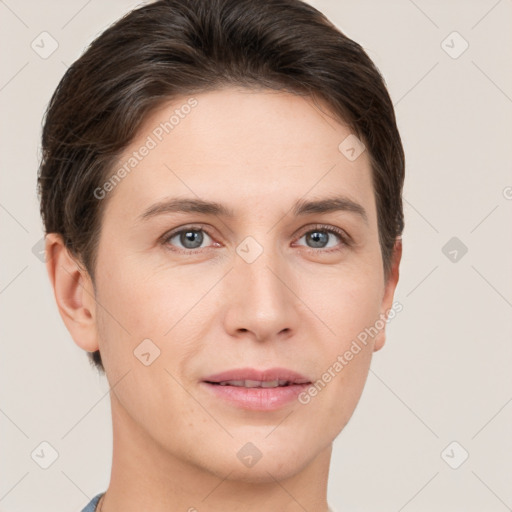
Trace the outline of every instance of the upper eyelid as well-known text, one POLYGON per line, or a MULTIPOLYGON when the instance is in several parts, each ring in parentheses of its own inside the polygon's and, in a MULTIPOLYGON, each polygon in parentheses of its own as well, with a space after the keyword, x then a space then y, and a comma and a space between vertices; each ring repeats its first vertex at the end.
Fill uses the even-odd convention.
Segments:
MULTIPOLYGON (((337 236, 341 241, 341 245, 348 246, 353 244, 352 238, 344 229, 330 225, 316 224, 305 227, 303 230, 299 231, 300 235, 299 238, 302 238, 306 233, 312 232, 316 230, 321 231, 326 231, 332 235, 337 236)), ((306 247, 308 249, 314 250, 315 249, 306 247)))
POLYGON ((167 232, 162 235, 161 239, 165 241, 183 232, 188 231, 204 231, 212 238, 209 228, 204 225, 197 224, 199 225, 191 224, 193 225, 186 225, 186 226, 174 229, 167 232))

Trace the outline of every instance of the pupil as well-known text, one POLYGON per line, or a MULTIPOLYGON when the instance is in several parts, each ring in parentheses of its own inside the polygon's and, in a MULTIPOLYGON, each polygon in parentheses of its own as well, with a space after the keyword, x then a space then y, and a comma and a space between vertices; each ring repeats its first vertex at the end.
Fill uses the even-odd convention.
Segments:
POLYGON ((188 231, 181 234, 181 242, 185 247, 193 249, 200 247, 203 240, 203 234, 199 231, 188 231), (190 241, 193 245, 188 245, 190 241), (194 238, 196 239, 194 243, 194 238))
POLYGON ((327 239, 328 237, 327 233, 315 231, 309 234, 310 239, 313 243, 313 247, 322 247, 327 243, 327 239))

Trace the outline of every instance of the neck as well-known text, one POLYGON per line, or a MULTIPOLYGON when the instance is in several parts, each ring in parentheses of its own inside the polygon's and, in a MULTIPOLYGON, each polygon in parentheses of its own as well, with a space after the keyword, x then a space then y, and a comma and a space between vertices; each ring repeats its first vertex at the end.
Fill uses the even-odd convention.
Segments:
POLYGON ((97 509, 103 512, 137 512, 145 509, 154 512, 259 512, 263 510, 278 510, 284 512, 328 512, 326 500, 328 473, 332 448, 330 444, 303 468, 291 476, 280 480, 276 479, 271 475, 256 482, 231 479, 229 474, 216 474, 171 453, 153 440, 129 416, 112 396, 113 452, 111 478, 109 486, 97 509))

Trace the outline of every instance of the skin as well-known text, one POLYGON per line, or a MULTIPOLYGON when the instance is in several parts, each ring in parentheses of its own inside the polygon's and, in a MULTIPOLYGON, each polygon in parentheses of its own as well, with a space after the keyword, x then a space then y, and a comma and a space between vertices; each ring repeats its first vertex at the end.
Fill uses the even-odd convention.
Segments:
MULTIPOLYGON (((198 105, 102 200, 107 201, 102 222, 94 287, 89 275, 66 250, 58 234, 47 235, 48 270, 61 316, 77 345, 88 352, 100 349, 110 387, 114 443, 111 481, 102 505, 103 512, 148 510, 167 511, 327 511, 327 480, 333 441, 348 422, 363 391, 373 352, 384 346, 385 330, 381 330, 307 405, 294 401, 276 411, 253 411, 236 408, 207 393, 199 382, 212 373, 245 366, 261 369, 277 366, 292 369, 315 381, 348 349, 357 335, 392 307, 402 247, 397 240, 391 274, 385 282, 379 245, 376 207, 367 152, 350 162, 337 147, 351 132, 310 99, 283 92, 228 88, 196 95, 198 105), (219 201, 235 211, 234 219, 200 213, 166 213, 141 221, 140 214, 160 200, 177 196, 219 201), (294 217, 290 209, 297 199, 319 199, 341 194, 360 204, 366 211, 367 221, 352 211, 338 211, 294 217), (162 242, 162 236, 174 229, 191 226, 206 229, 200 249, 188 249, 178 237, 162 242), (336 235, 327 233, 326 247, 315 246, 308 235, 318 223, 343 229, 353 240, 348 246, 336 235), (134 356, 134 350, 147 337, 160 348, 160 356, 147 367, 134 356), (250 264, 236 253, 237 246, 249 235, 263 248, 263 253, 250 264), (254 466, 246 468, 236 454, 249 441, 264 454, 254 466)), ((175 99, 149 116, 120 162, 140 147, 155 128, 189 98, 175 99)))

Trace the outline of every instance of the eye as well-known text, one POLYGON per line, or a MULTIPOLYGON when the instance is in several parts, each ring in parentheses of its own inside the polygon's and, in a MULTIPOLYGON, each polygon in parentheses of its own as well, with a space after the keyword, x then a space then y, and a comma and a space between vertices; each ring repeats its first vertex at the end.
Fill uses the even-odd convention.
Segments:
MULTIPOLYGON (((162 236, 161 243, 172 250, 189 254, 193 254, 209 247, 221 246, 216 242, 212 243, 213 239, 208 232, 203 226, 188 226, 175 230, 162 236)), ((298 240, 305 239, 307 245, 306 248, 316 253, 338 251, 350 245, 350 237, 342 230, 333 226, 316 225, 304 232, 298 240)))
POLYGON ((212 240, 209 234, 202 227, 194 226, 189 226, 172 232, 167 234, 162 237, 162 244, 167 245, 175 246, 178 244, 177 248, 182 251, 192 253, 197 249, 204 249, 203 243, 207 242, 208 239, 212 240))
POLYGON ((329 252, 343 249, 344 247, 349 245, 349 241, 348 236, 341 229, 331 226, 317 225, 305 232, 299 240, 305 239, 309 249, 326 249, 325 252, 329 252), (336 243, 336 237, 341 243, 336 243))

